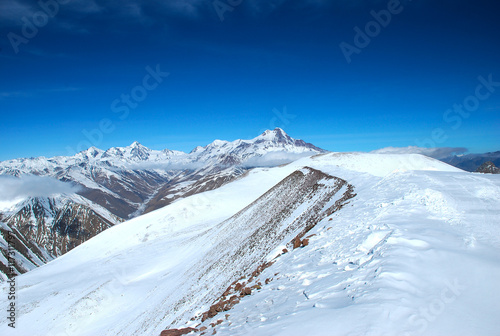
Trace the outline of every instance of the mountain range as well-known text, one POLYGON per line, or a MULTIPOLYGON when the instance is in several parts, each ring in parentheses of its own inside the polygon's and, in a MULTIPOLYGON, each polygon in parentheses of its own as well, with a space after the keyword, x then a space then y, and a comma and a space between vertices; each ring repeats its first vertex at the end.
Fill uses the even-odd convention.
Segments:
MULTIPOLYGON (((7 270, 7 231, 12 230, 17 246, 14 268, 17 274, 24 273, 60 256, 105 230, 124 221, 164 207, 180 199, 218 188, 243 176, 251 169, 257 167, 270 167, 288 163, 303 157, 325 153, 326 151, 302 140, 293 139, 280 128, 265 131, 254 139, 229 141, 216 140, 204 147, 198 146, 188 153, 168 149, 152 150, 136 142, 126 147, 115 147, 105 150, 92 147, 73 156, 46 157, 16 159, 0 162, 0 178, 12 177, 10 181, 2 180, 8 190, 15 177, 19 183, 26 185, 38 185, 45 190, 34 195, 28 193, 10 196, 8 200, 0 201, 0 220, 1 224, 0 249, 4 258, 0 258, 0 276, 5 277, 7 270), (51 193, 51 185, 57 182, 71 187, 51 193)), ((500 152, 480 154, 455 155, 440 160, 465 170, 474 171, 488 159, 492 165, 500 163, 500 152)), ((481 172, 498 172, 495 168, 483 168, 481 172)), ((24 189, 14 184, 10 189, 24 189)))
MULTIPOLYGON (((204 147, 198 146, 188 153, 166 149, 162 150, 152 150, 136 142, 126 147, 114 147, 105 151, 92 147, 73 156, 47 158, 43 157, 8 160, 0 163, 0 177, 16 177, 20 182, 29 177, 27 184, 37 184, 34 176, 71 185, 74 192, 50 195, 49 191, 36 196, 15 197, 0 205, 0 221, 4 221, 2 234, 4 243, 0 245, 3 255, 7 255, 6 233, 7 227, 14 231, 19 249, 16 253, 16 273, 22 273, 56 258, 108 228, 125 220, 156 210, 188 196, 218 188, 236 179, 253 167, 278 165, 290 162, 298 158, 327 152, 311 144, 292 138, 281 129, 277 128, 265 132, 251 140, 215 141, 204 147)), ((0 271, 4 273, 7 267, 7 259, 0 259, 0 271)))

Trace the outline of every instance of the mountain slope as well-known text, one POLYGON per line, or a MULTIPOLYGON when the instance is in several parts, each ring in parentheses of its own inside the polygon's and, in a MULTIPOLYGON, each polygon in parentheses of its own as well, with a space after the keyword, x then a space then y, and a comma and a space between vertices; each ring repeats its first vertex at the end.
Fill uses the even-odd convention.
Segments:
MULTIPOLYGON (((197 325, 202 315, 239 276, 252 284, 262 282, 227 313, 231 315, 215 327, 218 334, 231 335, 308 334, 324 335, 357 333, 378 335, 425 334, 455 334, 475 328, 485 335, 494 335, 496 323, 493 310, 499 298, 495 280, 499 275, 500 232, 498 225, 500 193, 500 182, 495 175, 487 176, 470 174, 437 161, 418 155, 332 154, 302 159, 283 167, 254 169, 244 176, 217 189, 181 199, 163 208, 109 229, 50 263, 18 277, 20 295, 18 329, 14 331, 0 325, 0 333, 8 335, 25 334, 69 333, 73 335, 96 335, 159 334, 162 329, 197 325), (308 232, 310 245, 284 254, 280 252, 293 237, 307 227, 308 218, 321 221, 308 232), (425 319, 419 312, 421 307, 429 307, 447 286, 444 279, 460 294, 446 291, 447 305, 443 308, 436 303, 439 313, 424 326, 425 319), (328 210, 346 193, 349 183, 358 195, 331 215, 328 210), (250 274, 261 262, 275 259, 275 263, 251 281, 250 274)), ((202 325, 212 328, 209 324, 217 321, 208 319, 202 325)))
POLYGON ((161 305, 166 312, 179 311, 174 320, 168 321, 171 314, 167 314, 160 323, 176 324, 193 316, 201 307, 207 310, 215 295, 220 296, 228 285, 265 262, 268 255, 279 245, 290 241, 296 236, 306 232, 324 217, 338 210, 348 200, 353 197, 352 187, 342 180, 328 175, 314 169, 306 167, 291 174, 247 207, 208 232, 202 239, 214 242, 210 248, 198 262, 185 273, 183 285, 178 285, 175 290, 184 293, 180 300, 169 306, 170 297, 161 305), (191 283, 186 286, 186 281, 191 283))

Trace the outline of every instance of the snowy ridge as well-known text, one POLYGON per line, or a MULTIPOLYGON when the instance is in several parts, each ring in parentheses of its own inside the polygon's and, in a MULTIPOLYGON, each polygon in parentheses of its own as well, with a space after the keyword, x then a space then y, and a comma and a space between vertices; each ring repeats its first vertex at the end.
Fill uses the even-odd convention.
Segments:
MULTIPOLYGON (((498 294, 496 280, 500 273, 500 179, 490 176, 485 177, 454 170, 431 160, 413 158, 417 169, 401 172, 401 164, 388 167, 389 156, 377 157, 389 173, 379 177, 360 175, 347 179, 352 183, 356 180, 356 196, 349 206, 323 220, 312 231, 309 246, 283 255, 255 281, 272 278, 272 282, 250 296, 246 297, 229 312, 230 316, 215 328, 218 335, 403 335, 407 336, 428 335, 497 335, 498 294)), ((340 165, 335 169, 321 158, 319 164, 331 173, 336 169, 338 177, 352 174, 343 170, 347 162, 333 159, 331 163, 340 165)), ((373 166, 373 174, 380 174, 382 167, 373 166)), ((393 161, 409 161, 409 157, 402 156, 393 161)), ((207 334, 211 334, 213 328, 207 323, 201 325, 208 327, 207 334)), ((354 161, 346 165, 359 170, 354 161)))
MULTIPOLYGON (((323 217, 339 209, 344 202, 353 197, 351 187, 345 181, 332 177, 314 169, 307 168, 302 171, 296 171, 283 180, 261 197, 241 211, 208 232, 204 238, 215 243, 199 262, 183 276, 193 282, 187 289, 183 283, 181 292, 187 292, 184 296, 197 298, 199 303, 187 302, 184 297, 172 309, 182 311, 182 315, 178 315, 170 324, 178 323, 191 317, 201 308, 207 310, 214 296, 218 296, 222 294, 227 285, 265 262, 268 255, 279 245, 289 242, 296 236, 309 230, 323 217), (327 202, 336 195, 338 201, 325 209, 327 202), (205 295, 201 295, 198 283, 204 283, 205 295)), ((166 316, 163 323, 169 321, 166 316)))

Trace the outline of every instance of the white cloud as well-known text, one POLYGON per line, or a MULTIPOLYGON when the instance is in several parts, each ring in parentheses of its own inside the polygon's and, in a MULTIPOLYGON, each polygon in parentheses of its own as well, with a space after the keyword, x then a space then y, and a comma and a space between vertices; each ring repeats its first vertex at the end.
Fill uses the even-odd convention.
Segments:
POLYGON ((301 153, 291 153, 283 151, 278 151, 274 152, 270 152, 262 156, 258 157, 253 157, 245 161, 242 165, 243 167, 247 167, 251 168, 256 167, 272 167, 280 165, 289 163, 297 160, 301 158, 313 155, 314 153, 309 152, 301 153))
POLYGON ((0 26, 13 26, 17 25, 22 24, 21 19, 23 16, 30 17, 35 13, 34 7, 19 1, 2 1, 0 4, 0 26))
POLYGON ((372 151, 371 153, 386 154, 420 154, 437 159, 442 159, 454 155, 462 154, 468 151, 466 148, 460 147, 443 147, 429 148, 425 148, 414 146, 409 146, 407 147, 388 147, 372 151))
MULTIPOLYGON (((74 31, 87 32, 79 26, 85 25, 85 20, 91 17, 107 16, 109 20, 124 19, 128 20, 132 19, 140 22, 151 19, 150 15, 153 13, 155 15, 169 13, 175 15, 189 17, 193 17, 198 15, 201 8, 208 6, 206 1, 202 0, 172 0, 161 2, 154 0, 134 0, 112 1, 80 0, 74 0, 59 5, 57 13, 51 20, 56 23, 59 27, 68 29, 74 31), (149 14, 145 13, 145 8, 149 8, 149 14), (64 12, 64 15, 59 15, 60 12, 64 12)), ((21 18, 25 17, 31 20, 34 14, 44 10, 36 1, 20 0, 0 1, 0 26, 5 26, 14 28, 19 31, 23 23, 21 18)))
POLYGON ((169 10, 181 14, 189 16, 197 16, 199 11, 200 7, 204 4, 202 0, 172 0, 164 3, 164 5, 169 10))
POLYGON ((43 177, 31 175, 27 175, 20 177, 6 176, 0 176, 0 201, 10 201, 27 198, 28 197, 42 197, 60 194, 67 194, 74 193, 78 191, 77 187, 69 183, 62 182, 54 178, 48 177, 43 177))

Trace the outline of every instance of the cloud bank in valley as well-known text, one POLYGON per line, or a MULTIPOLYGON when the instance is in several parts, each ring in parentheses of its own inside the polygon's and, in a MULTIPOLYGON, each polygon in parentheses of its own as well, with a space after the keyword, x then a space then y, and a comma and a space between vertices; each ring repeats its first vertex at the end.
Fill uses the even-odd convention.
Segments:
POLYGON ((437 159, 441 159, 455 155, 464 154, 469 150, 467 148, 459 147, 443 147, 429 148, 425 148, 414 146, 409 146, 407 147, 388 147, 372 151, 371 153, 386 154, 420 154, 437 159))
POLYGON ((186 160, 182 160, 176 161, 175 159, 168 162, 148 162, 148 161, 132 163, 127 163, 122 165, 117 168, 111 168, 111 170, 159 170, 163 171, 178 170, 194 170, 202 168, 208 165, 204 162, 191 162, 186 160))
POLYGON ((11 201, 28 198, 29 197, 45 197, 60 194, 68 194, 77 192, 78 188, 72 184, 63 182, 51 177, 43 177, 31 175, 26 175, 21 177, 5 176, 0 176, 0 201, 11 201))

